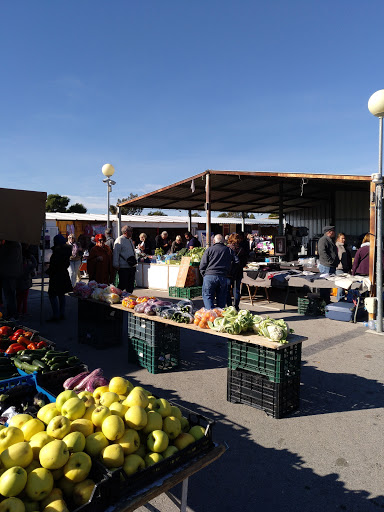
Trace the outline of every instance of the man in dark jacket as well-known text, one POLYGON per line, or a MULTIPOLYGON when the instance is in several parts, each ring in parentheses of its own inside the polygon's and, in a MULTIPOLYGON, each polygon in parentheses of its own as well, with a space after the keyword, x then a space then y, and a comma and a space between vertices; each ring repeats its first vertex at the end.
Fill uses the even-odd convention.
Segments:
POLYGON ((191 232, 186 232, 184 235, 187 242, 187 246, 186 244, 187 249, 191 249, 195 247, 201 247, 201 245, 198 239, 194 236, 193 236, 191 232))
POLYGON ((108 228, 105 230, 105 234, 106 240, 104 245, 109 247, 113 253, 115 239, 112 237, 112 228, 108 228))
POLYGON ((339 262, 338 256, 338 252, 337 247, 334 240, 335 236, 335 226, 325 226, 323 230, 324 235, 319 239, 318 244, 319 263, 318 267, 321 274, 336 274, 336 268, 339 262))
POLYGON ((203 277, 203 282, 202 293, 205 309, 211 309, 215 307, 215 298, 218 307, 223 308, 226 306, 227 292, 229 284, 229 280, 228 276, 230 273, 231 267, 239 262, 238 258, 231 249, 224 245, 222 235, 219 234, 214 237, 214 245, 210 247, 205 251, 200 264, 200 272, 203 277))

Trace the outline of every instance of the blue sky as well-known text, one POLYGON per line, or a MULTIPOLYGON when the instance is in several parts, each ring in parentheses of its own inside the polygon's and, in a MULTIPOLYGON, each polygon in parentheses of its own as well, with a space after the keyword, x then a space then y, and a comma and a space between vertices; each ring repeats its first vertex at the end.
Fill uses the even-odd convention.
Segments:
POLYGON ((68 195, 72 202, 82 202, 92 213, 104 213, 106 209, 106 186, 102 181, 101 167, 106 162, 114 164, 116 185, 111 196, 112 203, 132 192, 140 195, 209 169, 234 169, 254 171, 313 172, 368 175, 377 171, 378 149, 378 121, 368 112, 367 103, 372 93, 384 87, 382 58, 384 5, 383 1, 353 2, 348 1, 210 0, 178 1, 174 0, 52 1, 4 1, 0 3, 0 33, 1 61, 0 186, 68 195))

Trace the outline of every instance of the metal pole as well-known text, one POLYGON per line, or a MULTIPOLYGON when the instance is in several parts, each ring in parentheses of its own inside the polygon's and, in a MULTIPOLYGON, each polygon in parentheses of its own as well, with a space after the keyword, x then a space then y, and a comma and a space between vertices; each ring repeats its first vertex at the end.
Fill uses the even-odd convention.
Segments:
POLYGON ((208 248, 211 244, 211 214, 210 193, 210 176, 209 171, 206 175, 206 245, 208 248))
POLYGON ((283 236, 284 234, 283 218, 284 212, 284 205, 283 200, 284 202, 283 189, 283 182, 279 183, 279 223, 278 232, 279 236, 283 236))
POLYGON ((379 117, 379 164, 378 168, 379 178, 379 182, 376 187, 377 222, 376 237, 376 253, 377 257, 376 270, 376 284, 377 306, 376 329, 378 333, 383 333, 383 277, 382 273, 383 269, 382 258, 382 231, 383 233, 382 225, 383 219, 382 212, 383 194, 382 171, 382 154, 383 132, 383 117, 379 117))
POLYGON ((242 231, 244 234, 245 230, 245 212, 241 212, 242 220, 242 231))
POLYGON ((118 206, 118 220, 117 237, 121 235, 122 222, 121 215, 121 208, 122 207, 118 206))
POLYGON ((41 264, 41 279, 40 300, 40 326, 43 322, 43 318, 44 300, 44 290, 45 282, 44 284, 45 266, 45 243, 46 223, 46 219, 44 215, 44 220, 42 229, 43 233, 42 253, 41 257, 42 261, 41 264))
POLYGON ((187 228, 189 232, 192 232, 192 223, 191 210, 188 210, 188 228, 187 228))
POLYGON ((110 191, 111 187, 110 185, 110 181, 108 178, 107 185, 107 228, 110 228, 110 219, 109 215, 110 211, 110 191))

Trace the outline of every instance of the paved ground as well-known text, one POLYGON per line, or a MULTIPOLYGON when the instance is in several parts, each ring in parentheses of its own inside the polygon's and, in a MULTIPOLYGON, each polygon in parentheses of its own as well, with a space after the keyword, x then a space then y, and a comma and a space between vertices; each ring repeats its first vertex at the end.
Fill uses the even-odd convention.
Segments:
MULTIPOLYGON (((259 303, 250 309, 279 318, 286 318, 297 334, 308 336, 308 341, 303 344, 300 410, 286 419, 274 419, 249 406, 229 403, 226 399, 227 347, 223 339, 202 333, 197 336, 194 331, 182 330, 181 349, 182 366, 179 372, 154 375, 127 362, 127 343, 101 351, 77 342, 77 300, 69 297, 67 321, 55 325, 39 322, 40 292, 31 289, 30 310, 33 316, 23 322, 31 327, 38 328, 43 335, 76 353, 92 368, 101 366, 108 376, 123 375, 165 397, 215 419, 214 440, 228 443, 229 449, 218 461, 191 478, 189 484, 188 511, 249 511, 322 512, 341 511, 368 512, 384 509, 383 483, 384 407, 384 338, 366 331, 363 325, 299 316, 293 306, 282 312, 278 304, 259 303)), ((163 495, 139 510, 173 512, 178 508, 167 496, 163 495)), ((43 318, 50 317, 50 307, 45 295, 43 318)), ((180 499, 181 485, 174 489, 175 496, 180 499)), ((149 290, 138 290, 139 294, 147 294, 149 290)), ((166 296, 154 290, 153 295, 166 296)))

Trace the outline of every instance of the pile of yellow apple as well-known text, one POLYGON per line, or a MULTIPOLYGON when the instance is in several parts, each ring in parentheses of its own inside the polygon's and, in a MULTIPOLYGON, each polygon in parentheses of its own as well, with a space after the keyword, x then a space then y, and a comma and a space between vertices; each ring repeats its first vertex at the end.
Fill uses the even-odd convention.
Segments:
POLYGON ((57 396, 56 401, 42 407, 35 418, 27 414, 19 414, 12 417, 7 426, 0 430, 0 506, 0 512, 68 512, 67 501, 78 507, 88 502, 92 495, 96 484, 89 476, 92 466, 92 457, 97 459, 109 469, 121 468, 129 476, 172 455, 205 435, 205 429, 198 424, 190 428, 187 418, 183 417, 180 409, 162 398, 157 398, 141 387, 135 387, 127 380, 121 377, 113 377, 108 385, 97 388, 93 393, 85 391, 78 394, 71 390, 65 390, 57 396))

